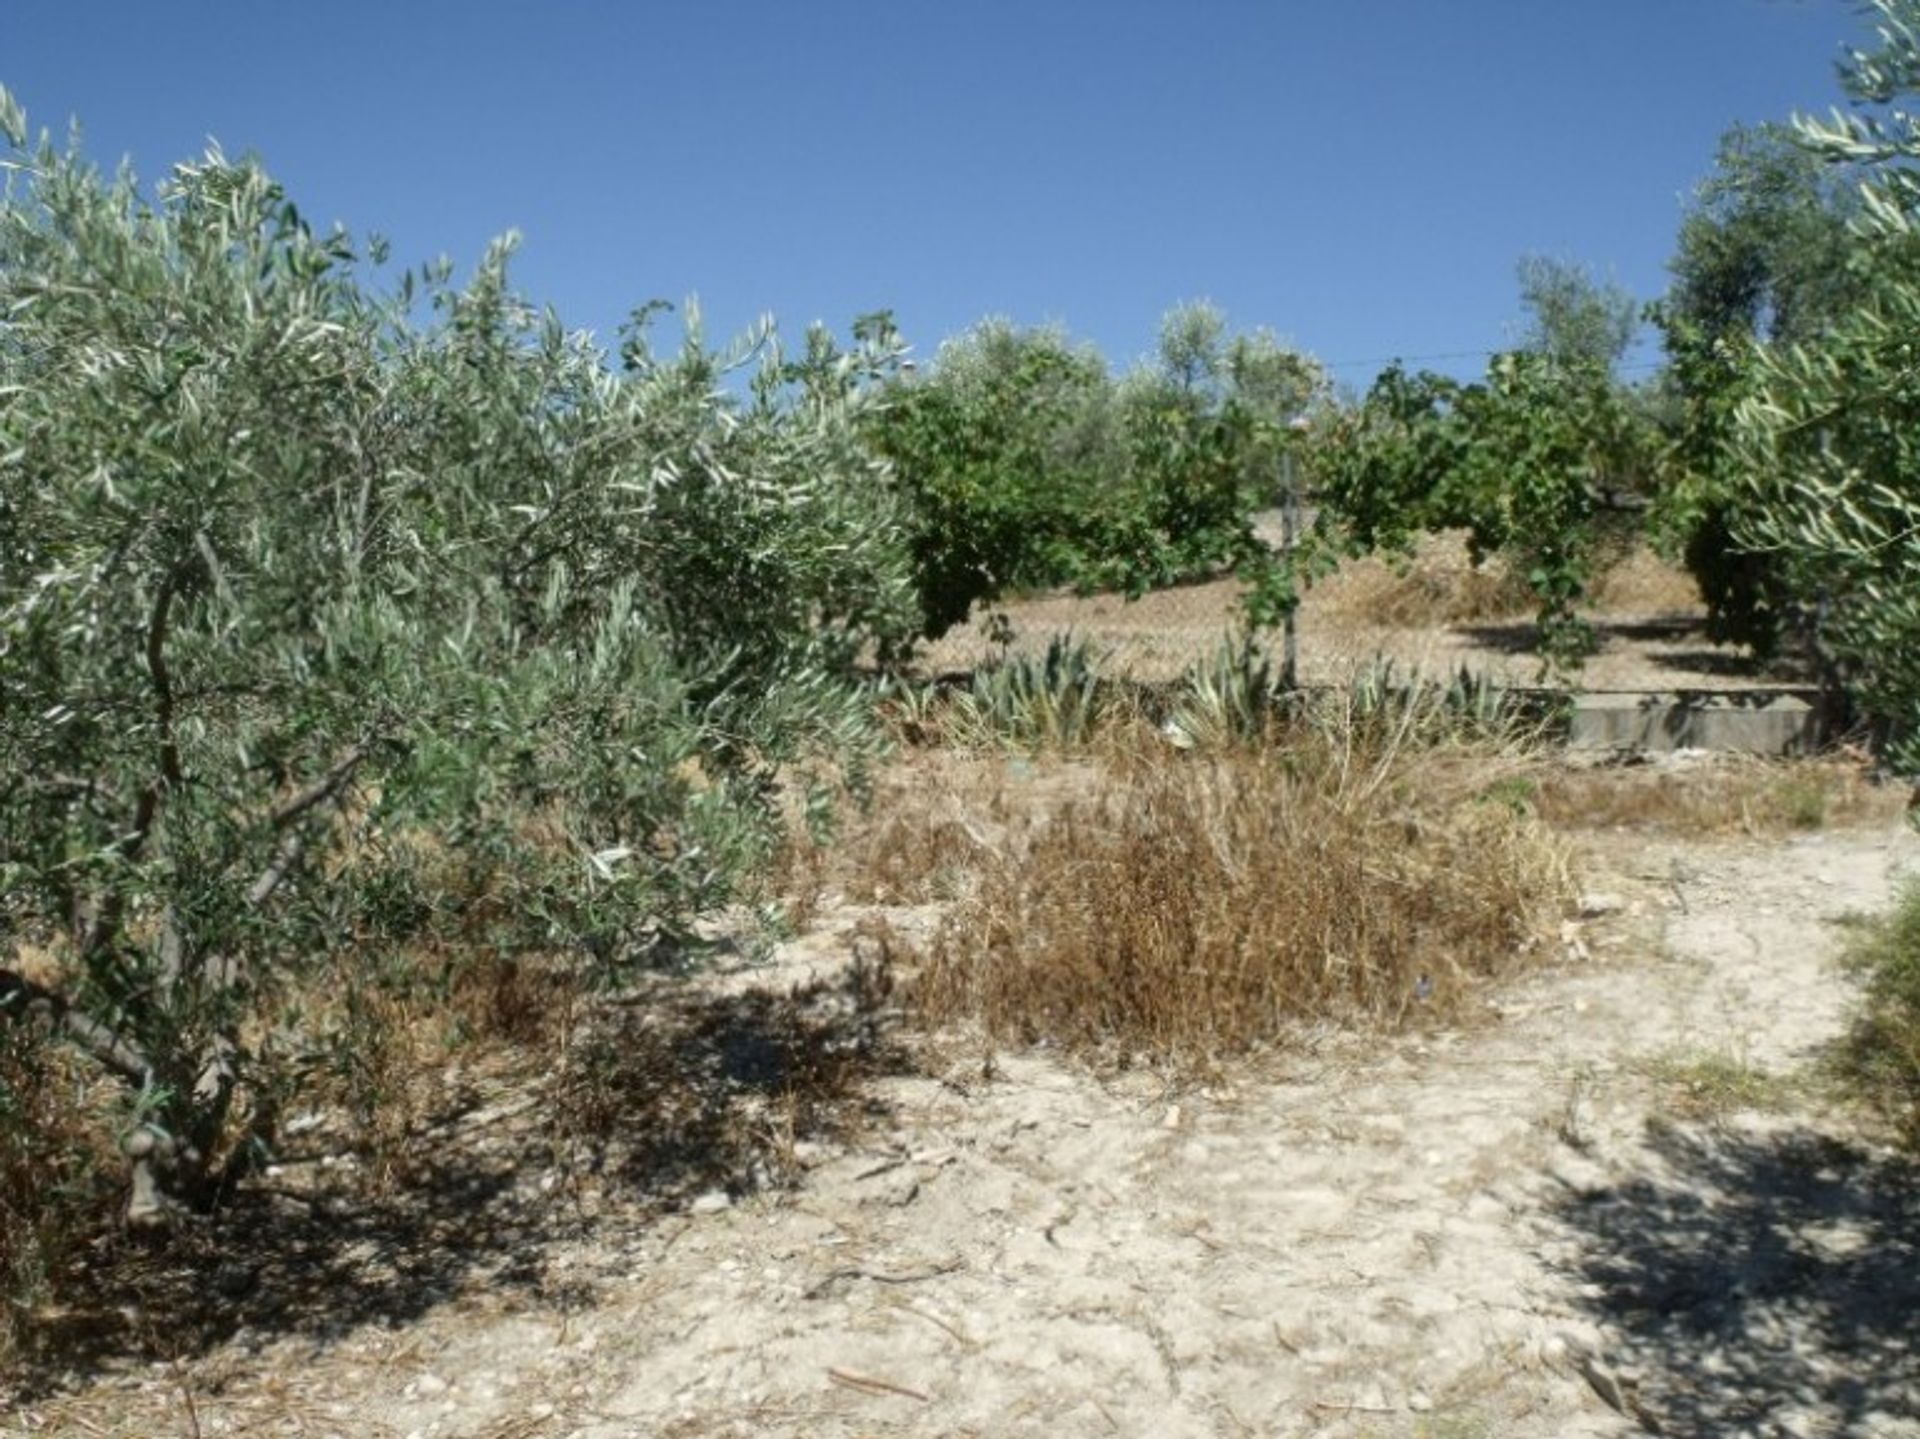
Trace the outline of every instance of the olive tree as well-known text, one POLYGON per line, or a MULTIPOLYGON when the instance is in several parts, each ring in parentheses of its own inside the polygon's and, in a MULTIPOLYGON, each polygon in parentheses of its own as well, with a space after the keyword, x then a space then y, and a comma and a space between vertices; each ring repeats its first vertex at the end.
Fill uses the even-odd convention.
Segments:
POLYGON ((1754 350, 1752 388, 1737 408, 1730 444, 1741 486, 1730 513, 1735 542, 1777 565, 1805 613, 1815 651, 1832 682, 1844 687, 1902 767, 1920 767, 1920 403, 1920 239, 1914 228, 1920 209, 1920 120, 1894 103, 1920 89, 1920 4, 1913 0, 1874 0, 1880 47, 1853 53, 1841 72, 1847 93, 1864 108, 1796 122, 1801 141, 1815 157, 1855 168, 1863 175, 1849 258, 1853 301, 1816 332, 1754 350))
POLYGON ((37 1023, 119 1080, 135 1222, 202 1205, 272 1151, 281 1109, 346 1043, 311 988, 325 974, 354 989, 386 963, 555 956, 586 980, 673 950, 696 918, 737 895, 773 839, 774 781, 813 757, 847 757, 866 743, 860 701, 844 675, 854 653, 918 625, 895 495, 857 430, 876 377, 896 358, 883 343, 810 343, 807 361, 789 365, 770 334, 747 347, 761 374, 749 398, 730 397, 697 334, 666 360, 631 350, 629 373, 513 293, 505 242, 457 289, 443 265, 375 290, 349 237, 315 232, 263 170, 211 151, 148 192, 28 133, 20 109, 0 90, 12 174, 0 213, 0 771, 0 1022, 37 1023))
POLYGON ((1620 286, 1598 280, 1585 265, 1548 256, 1527 255, 1516 266, 1516 276, 1528 318, 1523 331, 1521 348, 1567 365, 1613 369, 1629 349, 1640 319, 1640 305, 1620 286))
POLYGON ((1663 333, 1668 363, 1660 385, 1670 412, 1670 447, 1650 522, 1655 536, 1688 564, 1708 605, 1710 633, 1770 655, 1805 619, 1790 578, 1771 554, 1744 549, 1734 540, 1733 521, 1746 496, 1745 464, 1731 443, 1740 406, 1756 392, 1759 349, 1814 341, 1863 297, 1852 226, 1861 213, 1852 168, 1809 150, 1789 126, 1734 127, 1721 140, 1715 171, 1700 185, 1679 233, 1669 293, 1651 312, 1663 333))

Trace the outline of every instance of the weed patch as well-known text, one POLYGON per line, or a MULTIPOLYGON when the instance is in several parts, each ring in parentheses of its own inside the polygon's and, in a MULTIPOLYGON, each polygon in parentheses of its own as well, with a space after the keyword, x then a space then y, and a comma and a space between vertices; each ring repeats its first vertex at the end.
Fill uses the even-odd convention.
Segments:
POLYGON ((34 1326, 37 1313, 69 1289, 74 1271, 82 1266, 87 1242, 107 1227, 124 1191, 114 1174, 119 1158, 106 1143, 96 1122, 102 1105, 99 1088, 68 1055, 42 1038, 31 1025, 0 1024, 0 1370, 34 1326))
POLYGON ((1909 885, 1888 916, 1857 931, 1846 953, 1846 964, 1864 981, 1862 1008, 1839 1052, 1841 1074, 1900 1129, 1909 1143, 1920 1144, 1920 884, 1909 885))
POLYGON ((1539 817, 1557 829, 1627 829, 1685 838, 1727 836, 1772 837, 1824 828, 1894 820, 1906 798, 1904 787, 1875 784, 1858 763, 1841 760, 1766 761, 1729 757, 1683 770, 1660 766, 1551 769, 1539 776, 1530 800, 1539 817))
POLYGON ((1801 1086, 1796 1077, 1770 1071, 1735 1053, 1713 1052, 1666 1054, 1648 1062, 1645 1073, 1667 1090, 1669 1110, 1678 1117, 1718 1121, 1740 1112, 1776 1112, 1786 1107, 1801 1086))

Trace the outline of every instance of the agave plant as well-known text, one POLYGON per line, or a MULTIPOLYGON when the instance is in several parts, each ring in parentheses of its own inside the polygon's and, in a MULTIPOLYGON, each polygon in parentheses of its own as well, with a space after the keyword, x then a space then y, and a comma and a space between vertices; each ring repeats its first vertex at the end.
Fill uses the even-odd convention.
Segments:
POLYGON ((1259 738, 1272 722, 1286 694, 1282 679, 1251 632, 1223 638, 1211 655, 1189 667, 1181 677, 1174 709, 1162 726, 1163 737, 1181 749, 1214 749, 1259 738))
POLYGON ((1489 674, 1464 666, 1444 680, 1427 678, 1414 666, 1401 673, 1391 657, 1378 656, 1355 675, 1339 699, 1343 719, 1350 723, 1383 727, 1403 735, 1432 739, 1474 737, 1512 738, 1525 726, 1525 709, 1515 694, 1489 674))
POLYGON ((1102 672, 1105 657, 1089 642, 1064 632, 1053 637, 1043 654, 1015 653, 976 671, 970 687, 956 697, 949 716, 953 731, 962 742, 976 744, 1009 743, 1032 747, 1073 748, 1085 745, 1111 706, 1110 682, 1102 672))

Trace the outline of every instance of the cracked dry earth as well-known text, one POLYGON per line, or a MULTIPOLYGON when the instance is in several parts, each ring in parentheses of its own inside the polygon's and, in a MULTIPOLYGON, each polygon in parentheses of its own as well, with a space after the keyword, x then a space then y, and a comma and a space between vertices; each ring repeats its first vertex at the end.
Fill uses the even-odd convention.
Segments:
MULTIPOLYGON (((1171 1091, 1140 1075, 1104 1083, 1040 1053, 879 1082, 891 1114, 849 1149, 806 1147, 809 1171, 798 1189, 703 1205, 646 1226, 584 1230, 543 1256, 568 1304, 461 1295, 392 1332, 371 1325, 325 1344, 279 1337, 255 1353, 204 1356, 188 1372, 107 1379, 151 1417, 131 1432, 584 1439, 708 1435, 1257 1436, 1920 1435, 1919 1188, 1899 1160, 1849 1131, 1798 1079, 1845 1021, 1848 985, 1830 961, 1847 915, 1884 908, 1902 871, 1920 870, 1920 840, 1890 826, 1731 846, 1628 844, 1589 872, 1597 894, 1561 959, 1499 989, 1488 1023, 1367 1043, 1331 1036, 1222 1088, 1171 1091), (1714 1062, 1762 1077, 1760 1107, 1701 1113, 1683 1078, 1714 1062), (154 1393, 201 1384, 192 1415, 151 1407, 154 1393)), ((796 967, 828 951, 828 933, 795 948, 796 967)), ((59 1433, 57 1403, 21 1432, 59 1433)), ((112 1433, 96 1394, 88 1429, 112 1433)))

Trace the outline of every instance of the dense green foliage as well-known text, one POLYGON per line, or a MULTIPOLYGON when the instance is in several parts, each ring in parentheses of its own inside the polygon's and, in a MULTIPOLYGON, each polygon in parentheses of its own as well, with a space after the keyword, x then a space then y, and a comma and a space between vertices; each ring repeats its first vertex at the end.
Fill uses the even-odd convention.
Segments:
POLYGON ((1815 338, 1856 303, 1860 290, 1850 226, 1859 209, 1845 167, 1824 162, 1783 126, 1734 129, 1723 139, 1715 172, 1701 187, 1680 232, 1670 293, 1652 312, 1664 335, 1669 362, 1663 382, 1673 413, 1666 471, 1652 522, 1655 533, 1685 561, 1701 586, 1713 635, 1771 655, 1804 621, 1792 581, 1768 555, 1736 545, 1732 526, 1744 493, 1743 468, 1732 446, 1737 410, 1754 392, 1757 347, 1799 343, 1815 338))
POLYGON ((1325 383, 1313 362, 1260 333, 1228 337, 1217 311, 1192 305, 1167 317, 1159 366, 1116 379, 1098 354, 1049 329, 1024 331, 994 320, 945 345, 926 373, 900 376, 868 423, 876 448, 890 460, 909 512, 925 633, 935 637, 1008 590, 1069 586, 1133 592, 1263 563, 1267 551, 1252 534, 1252 514, 1275 503, 1287 422, 1319 398, 1325 383))
POLYGON ((1125 552, 1120 489, 1127 481, 1125 426, 1103 360, 1048 330, 1022 332, 1002 322, 989 322, 943 347, 929 374, 900 378, 868 423, 876 444, 892 463, 914 512, 914 554, 927 633, 935 636, 966 618, 974 603, 1010 587, 1046 586, 1088 577, 1100 562, 1125 552))
POLYGON ((457 290, 442 268, 376 293, 347 236, 315 234, 262 171, 211 152, 148 195, 44 141, 29 150, 20 112, 0 93, 17 167, 0 219, 0 769, 0 934, 45 956, 33 971, 0 966, 0 1009, 38 1017, 125 1083, 123 1146, 136 1163, 135 1216, 210 1199, 219 1181, 269 1152, 277 1115, 301 1084, 344 1057, 337 1015, 306 1012, 307 985, 349 960, 352 990, 401 953, 453 970, 473 957, 568 956, 584 978, 671 951, 695 918, 736 897, 773 840, 776 773, 859 756, 867 732, 861 699, 841 676, 863 646, 900 642, 917 627, 902 523, 886 472, 861 443, 857 419, 890 355, 868 343, 842 355, 821 335, 794 366, 763 336, 761 381, 740 401, 715 386, 724 363, 697 341, 665 361, 631 345, 627 375, 511 292, 504 244, 457 290))
POLYGON ((1575 667, 1592 648, 1591 629, 1580 614, 1597 549, 1619 518, 1611 508, 1614 493, 1640 487, 1653 449, 1653 433, 1644 409, 1599 365, 1524 351, 1497 356, 1481 383, 1465 384, 1427 372, 1410 375, 1396 365, 1382 374, 1361 405, 1339 420, 1319 461, 1321 541, 1351 550, 1404 553, 1423 531, 1466 529, 1476 560, 1500 551, 1517 560, 1538 600, 1543 653, 1553 667, 1575 667))
POLYGON ((1814 330, 1753 349, 1749 388, 1735 409, 1727 450, 1737 485, 1728 508, 1734 543, 1775 568, 1803 617, 1806 636, 1829 681, 1845 690, 1899 765, 1920 767, 1920 367, 1915 364, 1920 324, 1920 240, 1913 227, 1920 212, 1920 122, 1896 103, 1920 87, 1920 2, 1877 0, 1882 49, 1853 56, 1843 75, 1848 93, 1867 110, 1799 125, 1800 138, 1814 156, 1859 172, 1861 213, 1849 232, 1846 283, 1850 301, 1814 330))

